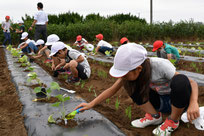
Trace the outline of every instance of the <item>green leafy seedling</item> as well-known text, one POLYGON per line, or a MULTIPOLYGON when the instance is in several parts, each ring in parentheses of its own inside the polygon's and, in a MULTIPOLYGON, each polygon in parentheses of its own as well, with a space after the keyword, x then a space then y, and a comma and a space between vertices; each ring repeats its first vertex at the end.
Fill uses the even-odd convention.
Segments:
POLYGON ((106 103, 109 104, 110 103, 110 99, 108 99, 110 98, 106 99, 106 103))
POLYGON ((56 96, 55 95, 56 99, 57 97, 60 102, 57 102, 51 105, 54 107, 59 107, 60 105, 61 103, 62 105, 62 110, 60 107, 60 113, 63 120, 67 119, 65 117, 65 113, 64 102, 70 99, 70 97, 64 97, 64 96, 60 94, 56 96))
POLYGON ((85 81, 84 80, 80 81, 83 82, 81 84, 81 88, 84 88, 85 84, 85 81))
POLYGON ((88 90, 90 93, 93 86, 92 84, 88 89, 88 90))

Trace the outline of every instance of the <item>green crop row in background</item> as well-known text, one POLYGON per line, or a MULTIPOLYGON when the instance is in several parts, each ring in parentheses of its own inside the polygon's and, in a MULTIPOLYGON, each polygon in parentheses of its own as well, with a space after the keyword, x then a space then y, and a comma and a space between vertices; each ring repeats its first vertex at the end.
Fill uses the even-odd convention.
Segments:
MULTIPOLYGON (((89 41, 95 40, 95 35, 101 32, 104 36, 104 40, 111 41, 118 41, 122 37, 126 36, 130 41, 147 41, 152 42, 158 39, 169 41, 173 40, 188 41, 192 40, 197 41, 204 41, 204 24, 195 22, 193 20, 187 21, 181 21, 177 23, 169 22, 161 22, 163 23, 158 22, 153 24, 148 24, 144 19, 140 19, 136 16, 128 14, 119 14, 107 17, 103 17, 98 14, 90 14, 85 17, 78 15, 80 14, 74 13, 68 12, 68 13, 56 15, 49 15, 48 35, 53 33, 58 34, 62 41, 75 41, 76 36, 80 34, 84 37, 89 41)), ((26 31, 30 27, 33 20, 33 18, 27 15, 23 19, 25 23, 26 31)), ((14 45, 18 42, 18 35, 12 32, 12 39, 14 45)), ((34 30, 31 32, 29 32, 30 38, 33 39, 34 37, 34 30)), ((3 38, 3 31, 0 35, 0 43, 2 44, 4 37, 3 38)), ((18 28, 18 24, 13 24, 13 28, 18 28)))

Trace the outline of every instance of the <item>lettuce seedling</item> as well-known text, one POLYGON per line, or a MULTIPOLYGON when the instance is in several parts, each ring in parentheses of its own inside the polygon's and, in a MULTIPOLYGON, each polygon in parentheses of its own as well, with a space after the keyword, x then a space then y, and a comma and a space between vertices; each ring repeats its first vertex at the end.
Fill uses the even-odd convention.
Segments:
POLYGON ((25 70, 33 71, 35 69, 32 67, 29 67, 26 69, 25 70))

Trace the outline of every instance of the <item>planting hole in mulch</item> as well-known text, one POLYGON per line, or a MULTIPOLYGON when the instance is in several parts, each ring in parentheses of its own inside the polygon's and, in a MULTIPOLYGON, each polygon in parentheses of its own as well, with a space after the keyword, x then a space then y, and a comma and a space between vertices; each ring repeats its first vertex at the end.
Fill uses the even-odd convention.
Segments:
POLYGON ((49 100, 46 96, 46 98, 38 98, 33 100, 33 101, 38 102, 50 103, 54 103, 59 101, 58 98, 51 96, 49 100))
POLYGON ((78 125, 76 121, 74 120, 67 120, 67 124, 65 126, 65 123, 63 119, 57 118, 57 123, 56 124, 62 127, 67 128, 73 128, 77 126, 78 125))

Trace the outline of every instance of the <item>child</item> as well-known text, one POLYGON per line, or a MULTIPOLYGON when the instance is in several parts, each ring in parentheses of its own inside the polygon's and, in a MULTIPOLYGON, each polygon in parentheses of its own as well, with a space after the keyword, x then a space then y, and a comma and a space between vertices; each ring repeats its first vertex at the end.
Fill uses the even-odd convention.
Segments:
POLYGON ((96 39, 98 42, 97 46, 95 51, 97 52, 101 52, 101 53, 105 54, 106 51, 112 51, 113 53, 113 49, 112 45, 107 42, 103 40, 103 35, 102 34, 98 34, 97 36, 96 34, 96 39))
POLYGON ((79 51, 72 49, 67 49, 65 44, 62 42, 57 42, 53 44, 51 48, 51 52, 50 56, 52 56, 56 57, 60 59, 64 59, 66 60, 66 64, 64 65, 63 69, 70 69, 71 73, 72 71, 72 76, 69 77, 67 81, 67 82, 72 83, 79 82, 81 78, 83 80, 84 80, 89 78, 91 73, 90 67, 88 62, 86 58, 84 56, 83 57, 79 51))
POLYGON ((180 57, 178 50, 174 47, 173 47, 168 44, 163 42, 163 41, 158 40, 154 42, 153 45, 153 50, 151 51, 155 52, 153 51, 157 51, 157 56, 163 58, 170 60, 172 59, 176 59, 176 63, 179 61, 180 57))
POLYGON ((11 26, 10 20, 10 16, 6 16, 5 19, 7 21, 3 21, 1 27, 3 30, 4 36, 5 38, 3 42, 3 47, 7 47, 5 46, 7 41, 8 39, 10 46, 11 44, 11 38, 10 33, 10 29, 13 30, 13 28, 11 26))
POLYGON ((121 38, 120 42, 122 46, 123 45, 129 43, 129 41, 126 37, 122 37, 124 38, 121 38))
MULTIPOLYGON (((47 61, 46 59, 45 63, 49 63, 53 61, 52 60, 49 56, 50 54, 50 50, 46 48, 46 49, 41 52, 40 55, 38 54, 35 56, 33 56, 34 59, 42 57, 44 55, 48 56, 47 57, 47 61)), ((39 39, 36 43, 36 45, 38 49, 39 50, 43 48, 44 46, 44 41, 41 39, 39 39)))
POLYGON ((93 51, 94 47, 91 43, 90 45, 84 38, 83 39, 81 35, 78 35, 76 38, 76 42, 73 44, 80 48, 80 50, 84 49, 84 48, 89 51, 91 51, 89 52, 93 51))
POLYGON ((21 40, 24 40, 26 42, 22 44, 21 44, 19 48, 23 50, 22 51, 25 53, 28 53, 28 55, 35 55, 33 54, 37 53, 38 49, 35 45, 34 41, 33 41, 28 38, 28 34, 29 33, 25 32, 23 34, 22 32, 21 40))
POLYGON ((131 122, 132 126, 139 128, 144 128, 150 125, 159 125, 153 132, 154 135, 170 135, 174 130, 178 128, 179 124, 179 120, 182 113, 187 109, 188 119, 191 121, 199 117, 198 92, 198 87, 196 82, 184 75, 178 73, 175 68, 170 61, 165 59, 153 57, 151 58, 147 58, 147 53, 146 49, 142 46, 134 43, 128 43, 118 49, 114 59, 114 64, 109 72, 111 76, 118 78, 118 80, 109 88, 103 92, 97 97, 89 103, 83 103, 77 106, 75 109, 82 107, 80 110, 81 111, 87 110, 91 108, 112 96, 123 86, 129 95, 135 103, 139 105, 142 110, 146 113, 144 118, 138 119, 131 122), (162 111, 171 113, 170 115, 162 124, 162 115, 160 112, 162 111))
POLYGON ((25 27, 24 24, 23 26, 24 22, 20 20, 19 22, 18 20, 19 28, 18 30, 17 28, 15 32, 18 34, 19 34, 19 44, 23 42, 23 40, 21 40, 21 34, 25 31, 25 27))

